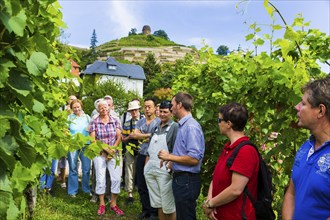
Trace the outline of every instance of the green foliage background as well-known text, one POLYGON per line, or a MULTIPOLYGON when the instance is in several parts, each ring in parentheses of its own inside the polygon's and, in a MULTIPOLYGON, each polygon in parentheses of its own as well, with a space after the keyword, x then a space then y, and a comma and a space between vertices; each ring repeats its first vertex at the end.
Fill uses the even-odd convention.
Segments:
POLYGON ((112 81, 108 81, 100 83, 100 76, 92 76, 86 75, 83 79, 83 83, 81 89, 80 96, 83 97, 84 110, 87 114, 91 114, 94 109, 94 103, 97 99, 102 98, 106 95, 110 95, 114 98, 115 111, 119 113, 120 115, 124 113, 127 109, 128 104, 132 99, 137 98, 142 101, 142 97, 141 97, 135 92, 126 92, 122 84, 112 81))

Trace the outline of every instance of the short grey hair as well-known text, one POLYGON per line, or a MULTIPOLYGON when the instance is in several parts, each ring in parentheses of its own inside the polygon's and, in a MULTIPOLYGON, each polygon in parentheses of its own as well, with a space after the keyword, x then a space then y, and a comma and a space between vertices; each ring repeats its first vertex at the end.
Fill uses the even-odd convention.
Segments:
POLYGON ((100 105, 104 105, 108 106, 108 102, 106 100, 102 99, 97 103, 97 110, 98 110, 100 105))

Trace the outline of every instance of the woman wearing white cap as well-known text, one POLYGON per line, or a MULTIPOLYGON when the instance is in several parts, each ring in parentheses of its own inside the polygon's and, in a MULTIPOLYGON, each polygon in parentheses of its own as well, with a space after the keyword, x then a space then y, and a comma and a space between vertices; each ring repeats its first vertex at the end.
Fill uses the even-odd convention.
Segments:
POLYGON ((103 143, 108 145, 108 147, 104 148, 100 153, 93 161, 95 166, 96 176, 96 186, 95 190, 99 197, 100 203, 98 211, 98 215, 101 215, 105 214, 105 207, 104 196, 106 189, 106 173, 107 167, 110 174, 111 182, 111 195, 110 210, 114 212, 119 216, 124 215, 124 212, 118 207, 117 202, 117 197, 120 192, 121 172, 121 167, 116 164, 116 159, 119 159, 119 152, 115 151, 112 147, 118 146, 121 141, 121 129, 120 122, 115 118, 109 114, 109 108, 108 104, 105 100, 101 100, 98 104, 98 109, 99 115, 91 122, 89 131, 91 136, 95 138, 95 140, 101 140, 103 143))

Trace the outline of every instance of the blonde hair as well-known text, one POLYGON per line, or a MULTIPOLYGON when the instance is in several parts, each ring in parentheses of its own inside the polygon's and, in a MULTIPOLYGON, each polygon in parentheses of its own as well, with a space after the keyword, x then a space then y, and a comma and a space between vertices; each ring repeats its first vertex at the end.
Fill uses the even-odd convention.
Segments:
POLYGON ((81 100, 77 99, 73 100, 72 101, 70 104, 70 108, 72 109, 74 104, 77 103, 78 103, 82 106, 80 107, 83 108, 83 104, 81 100))

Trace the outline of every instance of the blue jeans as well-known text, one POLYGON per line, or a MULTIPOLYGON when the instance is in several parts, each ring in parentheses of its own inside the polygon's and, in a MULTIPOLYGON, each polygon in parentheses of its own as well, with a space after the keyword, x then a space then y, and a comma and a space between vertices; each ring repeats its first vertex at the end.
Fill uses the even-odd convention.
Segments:
POLYGON ((179 220, 196 220, 196 208, 197 204, 196 201, 198 198, 200 193, 201 187, 201 180, 199 175, 190 176, 186 175, 182 175, 174 178, 172 184, 173 192, 175 200, 176 212, 176 219, 179 220))
POLYGON ((53 182, 54 178, 54 175, 57 164, 57 160, 53 159, 52 162, 51 169, 51 173, 50 175, 44 174, 41 176, 40 181, 40 188, 43 189, 51 189, 52 187, 53 182))
POLYGON ((82 170, 82 191, 86 193, 90 193, 90 168, 91 160, 84 156, 84 150, 85 148, 80 149, 82 150, 77 150, 72 152, 68 152, 69 176, 68 174, 68 194, 71 195, 76 195, 78 192, 78 169, 77 165, 78 161, 78 157, 80 158, 82 170))

